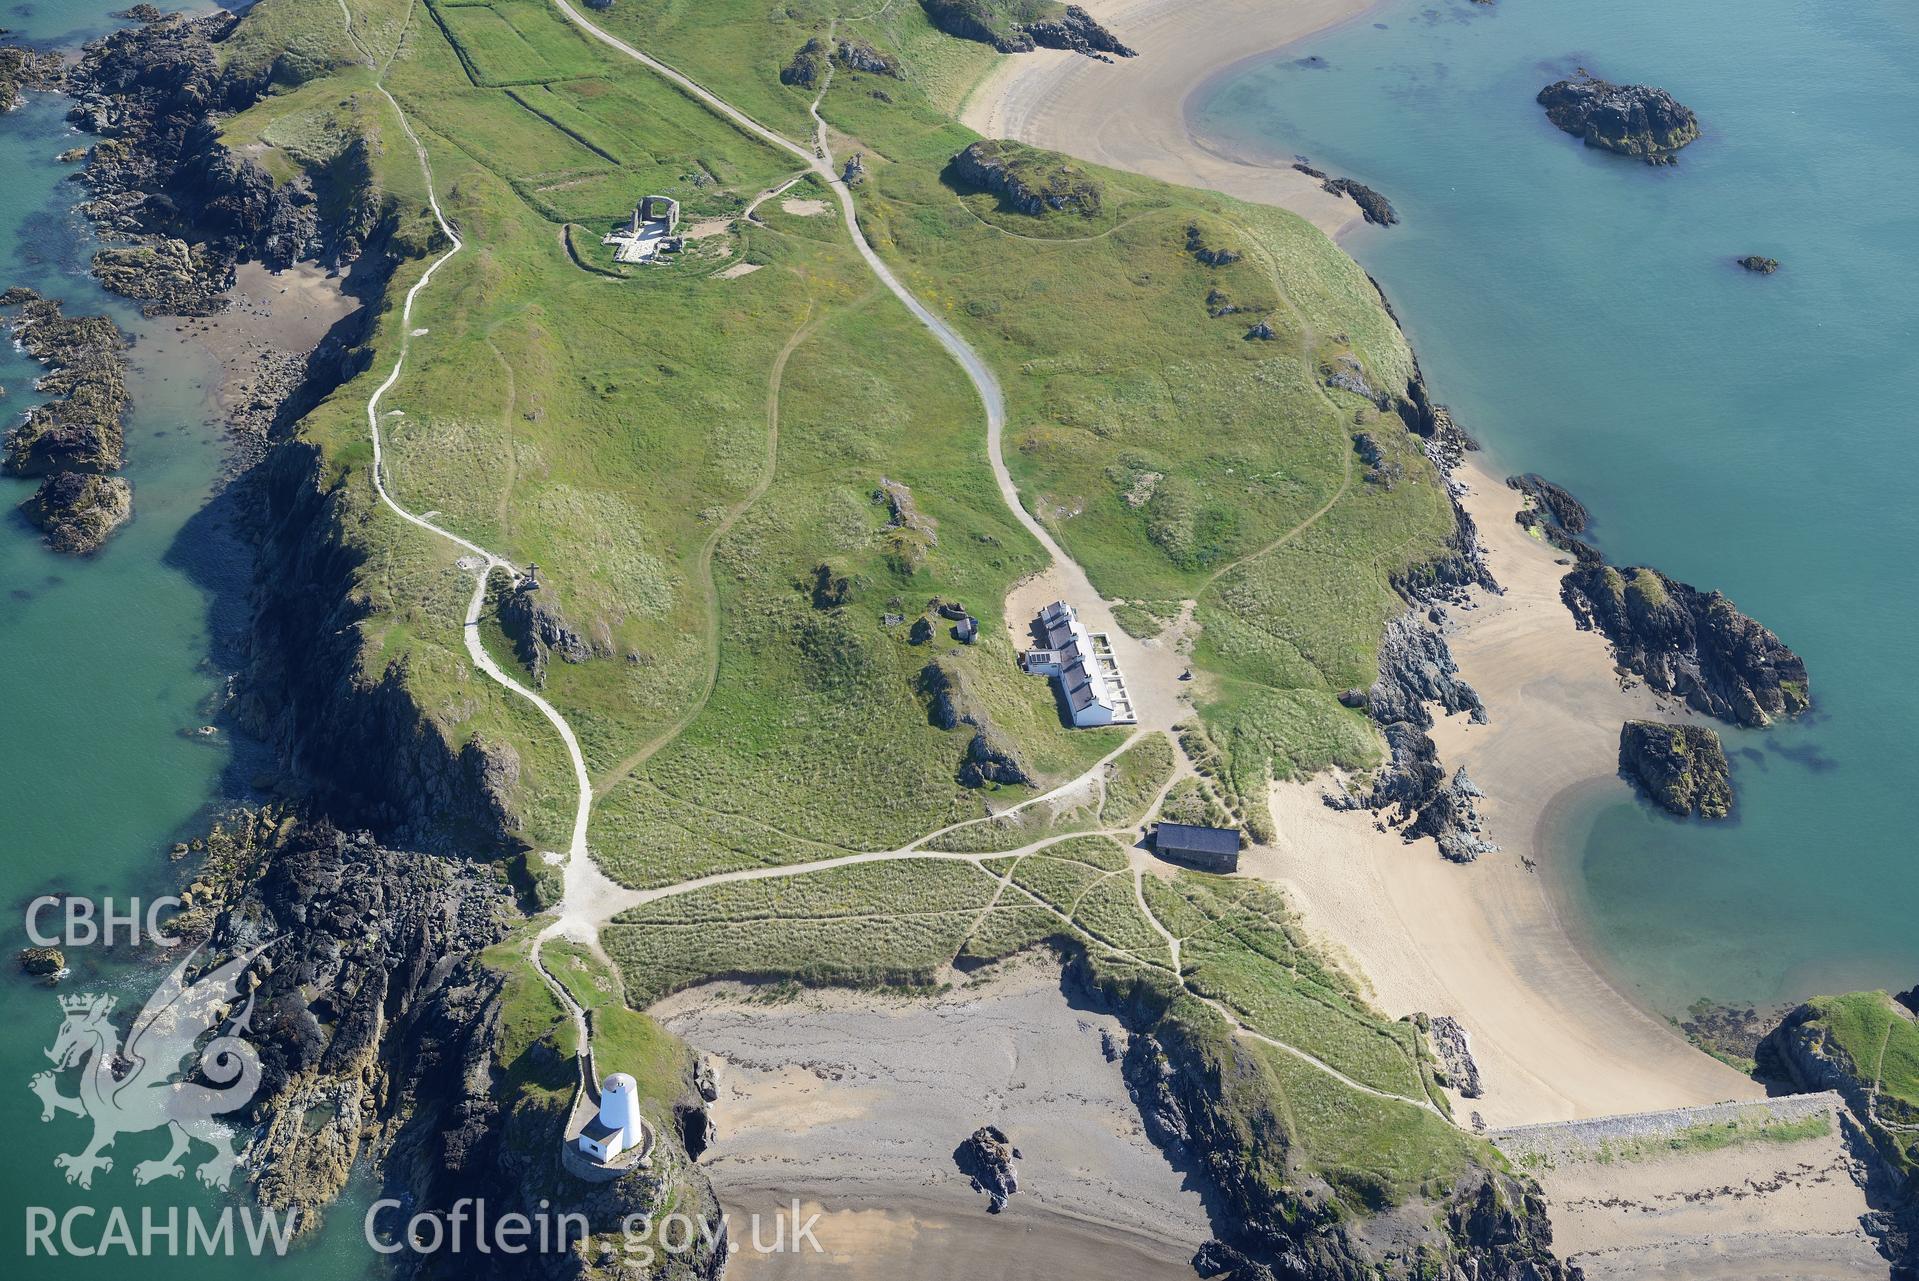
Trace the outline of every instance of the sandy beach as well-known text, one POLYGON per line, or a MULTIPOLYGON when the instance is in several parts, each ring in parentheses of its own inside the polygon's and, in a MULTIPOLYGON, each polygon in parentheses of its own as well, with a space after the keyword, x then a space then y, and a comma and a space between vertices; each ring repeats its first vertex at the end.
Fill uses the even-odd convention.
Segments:
MULTIPOLYGON (((1458 1016, 1471 1034, 1488 1092, 1462 1106, 1495 1126, 1719 1101, 1758 1094, 1754 1083, 1690 1047, 1669 1025, 1632 1005, 1595 971, 1567 934, 1555 896, 1548 834, 1569 807, 1622 784, 1616 777, 1618 726, 1630 717, 1679 715, 1642 689, 1623 690, 1603 638, 1577 629, 1558 596, 1559 556, 1513 523, 1520 497, 1470 460, 1460 474, 1504 596, 1482 595, 1475 609, 1455 612, 1449 638, 1461 670, 1487 701, 1491 723, 1477 727, 1456 716, 1433 733, 1448 769, 1465 766, 1489 798, 1482 808, 1503 851, 1466 868, 1444 862, 1429 842, 1407 846, 1365 814, 1338 814, 1320 804, 1321 781, 1274 788, 1277 842, 1245 855, 1244 869, 1280 882, 1295 895, 1312 929, 1364 974, 1388 1015, 1423 1011, 1458 1016)), ((1213 154, 1192 137, 1185 120, 1187 98, 1224 68, 1363 14, 1368 0, 1304 0, 1284 5, 1255 0, 1096 0, 1087 7, 1141 54, 1113 65, 1049 50, 1005 58, 968 98, 963 116, 972 127, 1162 178, 1292 208, 1332 234, 1354 221, 1356 209, 1297 173, 1213 154)))
POLYGON ((1365 13, 1374 0, 1085 0, 1083 6, 1140 55, 1108 64, 1066 51, 1044 49, 1005 58, 971 93, 960 112, 963 123, 989 137, 1011 138, 1157 178, 1293 209, 1332 235, 1359 219, 1358 208, 1347 197, 1330 195, 1304 174, 1214 150, 1193 137, 1186 123, 1186 101, 1203 83, 1231 65, 1294 42, 1365 13))
POLYGON ((1189 1258, 1212 1231, 1198 1194, 1147 1138, 1113 1055, 1123 1050, 1127 1034, 1111 1014, 1079 1007, 1062 991, 1058 963, 1041 954, 996 967, 932 1000, 828 990, 773 1004, 720 985, 671 996, 652 1011, 676 1034, 721 1061, 713 1117, 719 1137, 701 1160, 735 1222, 790 1206, 795 1195, 825 1216, 816 1230, 822 1253, 737 1254, 727 1275, 745 1278, 1021 1275, 1099 1276, 1113 1281, 1190 1275, 1189 1258), (955 1165, 954 1151, 977 1127, 998 1124, 1019 1148, 1020 1191, 997 1216, 955 1165))
POLYGON ((1467 1028, 1486 1088, 1482 1099, 1460 1101, 1461 1116, 1477 1110, 1492 1127, 1758 1097, 1756 1084, 1693 1048, 1671 1026, 1635 1007, 1596 972, 1567 935, 1553 891, 1548 838, 1559 808, 1598 789, 1625 789, 1616 772, 1619 725, 1628 717, 1673 715, 1644 689, 1622 690, 1603 638, 1577 629, 1558 595, 1559 555, 1514 523, 1520 495, 1471 462, 1459 473, 1503 596, 1479 593, 1475 609, 1454 612, 1448 635, 1459 667, 1487 703, 1488 724, 1472 726, 1462 714, 1442 722, 1432 734, 1449 770, 1464 766, 1488 798, 1481 807, 1501 851, 1464 866, 1447 863, 1428 841, 1407 845, 1364 813, 1338 813, 1323 807, 1319 782, 1275 787, 1276 843, 1247 853, 1243 868, 1281 883, 1295 897, 1311 930, 1365 974, 1381 1007, 1393 1017, 1419 1011, 1454 1015, 1467 1028))

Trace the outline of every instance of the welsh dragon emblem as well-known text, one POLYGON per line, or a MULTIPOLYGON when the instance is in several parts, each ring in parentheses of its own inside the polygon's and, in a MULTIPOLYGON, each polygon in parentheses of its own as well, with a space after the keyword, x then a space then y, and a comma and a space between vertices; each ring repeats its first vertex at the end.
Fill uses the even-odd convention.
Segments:
POLYGON ((140 1012, 123 1047, 111 1018, 115 997, 95 994, 60 997, 64 1018, 47 1056, 56 1066, 33 1077, 31 1087, 41 1101, 43 1123, 64 1112, 91 1119, 95 1128, 91 1140, 80 1153, 55 1156, 68 1181, 90 1189, 95 1171, 112 1171, 113 1160, 105 1152, 120 1134, 136 1134, 164 1127, 170 1132, 171 1148, 163 1158, 141 1162, 133 1168, 137 1185, 184 1174, 183 1160, 196 1139, 215 1153, 195 1172, 208 1187, 227 1187, 236 1162, 230 1129, 213 1118, 247 1105, 260 1084, 261 1072, 257 1051, 243 1039, 254 1006, 251 995, 226 1031, 221 1029, 239 995, 240 976, 269 943, 232 958, 190 984, 182 981, 198 953, 197 948, 177 965, 140 1012), (59 1093, 59 1076, 73 1068, 81 1068, 77 1098, 59 1093))

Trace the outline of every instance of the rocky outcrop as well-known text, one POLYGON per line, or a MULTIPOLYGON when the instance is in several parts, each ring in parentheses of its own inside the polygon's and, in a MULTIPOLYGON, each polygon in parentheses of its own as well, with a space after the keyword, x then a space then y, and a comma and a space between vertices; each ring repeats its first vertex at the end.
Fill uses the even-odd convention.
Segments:
POLYGON ((952 36, 989 44, 1002 53, 1032 52, 1037 46, 1070 50, 1110 62, 1112 56, 1133 57, 1136 52, 1123 44, 1081 7, 1069 4, 1059 16, 1020 21, 1006 0, 921 0, 922 6, 934 26, 952 36))
POLYGON ((0 295, 0 307, 16 309, 8 322, 15 341, 48 370, 34 384, 49 400, 31 409, 5 437, 3 467, 10 475, 43 476, 62 471, 116 471, 124 461, 123 419, 130 404, 125 384, 124 340, 113 322, 104 316, 69 317, 62 314, 59 304, 18 286, 0 295))
POLYGON ((32 976, 49 978, 59 975, 66 967, 65 957, 57 947, 29 947, 18 952, 18 961, 22 972, 32 976))
POLYGON ((83 556, 98 550, 117 529, 132 517, 132 486, 125 478, 77 472, 61 472, 47 477, 22 507, 28 517, 44 534, 44 541, 52 551, 83 556))
POLYGON ((856 39, 840 38, 835 46, 834 58, 842 66, 850 70, 863 73, 888 76, 897 79, 905 79, 905 70, 897 59, 881 52, 868 43, 856 39))
POLYGON ((1532 1181, 1504 1172, 1489 1161, 1468 1161, 1423 1203, 1397 1206, 1384 1240, 1372 1239, 1372 1221, 1345 1208, 1350 1197, 1371 1197, 1382 1211, 1391 1203, 1381 1190, 1344 1183, 1337 1188, 1290 1151, 1290 1122, 1258 1090, 1264 1071, 1241 1039, 1209 1029, 1188 1006, 1175 1007, 1176 1016, 1136 999, 1121 1011, 1134 1031, 1122 1068, 1150 1138, 1212 1189, 1220 1206, 1213 1221, 1227 1226, 1227 1237, 1204 1245, 1193 1263, 1203 1276, 1312 1278, 1316 1281, 1408 1281, 1415 1277, 1475 1278, 1479 1281, 1575 1281, 1579 1274, 1554 1257, 1545 1201, 1532 1181))
POLYGON ((1110 61, 1105 55, 1136 57, 1136 51, 1125 45, 1080 6, 1068 5, 1060 18, 1038 20, 1024 24, 1024 33, 1036 46, 1067 50, 1110 61))
MULTIPOLYGON (((250 105, 268 87, 223 70, 216 46, 239 19, 217 13, 199 18, 172 15, 92 41, 65 79, 74 124, 97 135, 82 176, 91 196, 81 207, 110 242, 96 258, 95 272, 108 287, 140 302, 149 314, 206 314, 218 308, 237 261, 254 258, 275 269, 323 252, 330 241, 319 232, 319 196, 307 175, 277 185, 260 166, 220 143, 215 116, 250 105)), ((356 159, 351 146, 319 167, 320 176, 340 214, 330 242, 335 262, 350 262, 365 246, 370 201, 365 185, 372 181, 363 147, 356 159)))
POLYGON ((524 579, 517 584, 502 586, 496 598, 497 614, 504 632, 514 645, 516 655, 527 668, 537 687, 544 687, 550 659, 557 654, 564 663, 577 664, 612 653, 610 636, 590 643, 567 619, 553 593, 524 579))
POLYGON ((1483 1092, 1479 1071, 1470 1050, 1469 1037, 1458 1021, 1450 1016, 1433 1016, 1429 1022, 1429 1032, 1439 1058, 1445 1069, 1445 1083, 1466 1098, 1479 1098, 1483 1092))
POLYGON ((968 1176, 974 1190, 987 1193, 989 1197, 988 1213, 997 1214, 1004 1208, 1009 1198, 1019 1190, 1018 1174, 1015 1162, 1022 1155, 998 1126, 986 1125, 975 1131, 956 1151, 955 1160, 961 1171, 968 1176))
POLYGON ((1749 255, 1736 259, 1737 264, 1749 272, 1768 275, 1776 273, 1781 265, 1777 259, 1756 255, 1749 255))
POLYGON ((1761 1043, 1756 1056, 1760 1071, 1799 1091, 1837 1090, 1845 1099, 1851 1122, 1869 1150, 1873 1176, 1865 1190, 1875 1211, 1862 1221, 1892 1265, 1893 1281, 1919 1279, 1919 1080, 1912 1065, 1919 1062, 1919 1026, 1883 992, 1859 992, 1815 998, 1793 1009, 1761 1043))
POLYGON ((811 89, 817 88, 823 83, 829 67, 829 47, 823 39, 815 37, 806 42, 780 72, 780 79, 783 84, 811 89))
POLYGON ((968 675, 960 664, 945 657, 929 661, 920 672, 919 691, 927 701, 929 722, 943 730, 955 730, 967 725, 974 729, 957 774, 958 781, 966 787, 981 787, 990 783, 1026 785, 1033 781, 1012 738, 997 727, 977 696, 971 691, 968 675))
POLYGON ((0 113, 11 111, 23 101, 23 91, 56 88, 63 70, 62 60, 58 54, 14 45, 0 45, 0 113))
POLYGON ((1582 559, 1598 559, 1598 552, 1580 538, 1590 526, 1590 515, 1586 508, 1566 489, 1534 473, 1508 477, 1506 484, 1526 496, 1527 502, 1515 516, 1516 522, 1530 531, 1535 531, 1553 545, 1570 552, 1582 559))
POLYGON ((122 336, 106 316, 66 317, 57 304, 21 287, 0 294, 0 307, 18 308, 9 323, 14 339, 48 370, 34 385, 50 399, 31 408, 5 436, 0 469, 10 474, 43 478, 38 490, 21 506, 24 513, 43 532, 46 545, 57 553, 86 554, 96 551, 132 514, 132 485, 122 477, 106 475, 124 463, 124 417, 128 409, 122 336))
POLYGON ((1589 562, 1572 570, 1562 583, 1562 596, 1582 627, 1599 629, 1612 643, 1619 664, 1639 674, 1655 690, 1679 697, 1698 711, 1748 727, 1768 725, 1774 717, 1796 715, 1810 706, 1809 683, 1803 660, 1768 629, 1742 613, 1720 592, 1704 592, 1644 567, 1622 569, 1589 562))
POLYGON ((954 156, 945 173, 949 181, 963 189, 990 192, 998 196, 1009 209, 1035 218, 1050 212, 1074 212, 1088 218, 1098 216, 1103 209, 1103 188, 1095 179, 1063 155, 1000 139, 976 141, 954 156))
POLYGON ((1553 124, 1565 132, 1582 139, 1586 145, 1644 159, 1651 164, 1675 164, 1676 152, 1700 136, 1698 118, 1663 89, 1642 85, 1618 85, 1582 73, 1574 78, 1559 81, 1541 90, 1537 97, 1553 124))
POLYGON ((1210 243, 1199 223, 1189 223, 1186 229, 1186 249, 1197 261, 1210 266, 1226 266, 1240 261, 1242 256, 1238 250, 1210 243))
POLYGON ((1733 797, 1730 766, 1718 734, 1711 727, 1631 720, 1622 726, 1620 745, 1620 771, 1635 782, 1659 805, 1679 817, 1726 818, 1731 812, 1733 797))
POLYGON ((1395 225, 1400 221, 1391 203, 1379 192, 1350 178, 1331 176, 1302 159, 1293 164, 1294 169, 1320 181, 1322 189, 1330 194, 1350 197, 1360 209, 1367 222, 1382 226, 1395 225))

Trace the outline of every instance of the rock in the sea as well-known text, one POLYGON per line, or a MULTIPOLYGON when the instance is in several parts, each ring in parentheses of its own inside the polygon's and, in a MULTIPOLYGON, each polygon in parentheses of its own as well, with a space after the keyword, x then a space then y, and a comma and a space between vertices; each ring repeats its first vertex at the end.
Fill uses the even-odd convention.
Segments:
POLYGON ((23 972, 38 977, 56 976, 66 969, 66 962, 63 953, 56 947, 30 947, 19 951, 18 960, 23 972))
POLYGON ((43 531, 45 544, 53 551, 82 556, 98 550, 132 515, 132 485, 122 477, 70 471, 49 475, 22 508, 35 525, 43 531))
POLYGON ((1771 631, 1744 614, 1719 592, 1707 593, 1648 568, 1586 563, 1574 568, 1562 582, 1562 596, 1581 626, 1597 629, 1609 637, 1619 664, 1641 675, 1653 689, 1680 697, 1699 711, 1749 727, 1765 726, 1776 716, 1795 716, 1810 705, 1808 676, 1803 661, 1771 631))
POLYGON ((1019 1190, 1017 1169, 1014 1163, 1019 1154, 1005 1133, 996 1126, 986 1125, 975 1131, 955 1154, 956 1162, 969 1177, 975 1189, 990 1194, 989 1213, 1000 1213, 1009 1198, 1019 1190))
POLYGON ((1103 209, 1103 186, 1086 171, 1063 155, 1004 140, 979 140, 953 156, 945 175, 962 188, 988 191, 999 196, 1008 208, 1036 218, 1050 212, 1075 212, 1086 218, 1097 217, 1103 209))
POLYGON ((105 316, 65 317, 58 304, 17 286, 0 295, 0 307, 19 308, 9 324, 16 342, 48 369, 35 386, 50 399, 31 409, 5 437, 3 467, 14 475, 43 476, 62 470, 112 471, 123 463, 124 438, 122 421, 129 404, 124 375, 123 340, 117 327, 105 316))
POLYGON ((1730 814, 1733 800, 1730 766, 1717 731, 1707 726, 1631 720, 1621 727, 1620 771, 1639 783, 1653 800, 1671 813, 1683 817, 1725 818, 1730 814))
POLYGON ((58 53, 7 45, 0 47, 0 114, 9 111, 22 102, 21 91, 32 89, 50 89, 58 86, 62 70, 62 59, 58 53))
POLYGON ((1756 255, 1749 255, 1736 259, 1738 265, 1750 272, 1769 275, 1777 272, 1781 265, 1777 259, 1756 255))
POLYGON ((1654 164, 1674 164, 1676 152, 1701 136, 1696 116, 1663 89, 1642 85, 1618 85, 1583 73, 1574 78, 1559 81, 1541 90, 1537 97, 1552 122, 1563 131, 1581 139, 1589 146, 1638 157, 1654 164))

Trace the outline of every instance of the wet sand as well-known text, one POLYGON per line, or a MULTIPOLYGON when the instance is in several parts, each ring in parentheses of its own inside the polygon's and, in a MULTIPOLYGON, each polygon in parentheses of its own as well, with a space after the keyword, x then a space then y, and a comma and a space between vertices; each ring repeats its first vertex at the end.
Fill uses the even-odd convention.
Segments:
POLYGON ((737 1224, 758 1210, 764 1221, 797 1198, 826 1214, 814 1233, 825 1251, 759 1255, 743 1247, 729 1276, 776 1278, 832 1275, 842 1277, 1096 1276, 1119 1279, 1190 1276, 1190 1255, 1212 1233, 1198 1194, 1146 1137, 1115 1060, 1127 1037, 1114 1017, 1070 1002, 1050 957, 1032 956, 1002 965, 940 997, 926 999, 834 991, 808 992, 790 1002, 753 1001, 722 985, 672 996, 653 1011, 675 1034, 721 1059, 719 1100, 711 1108, 719 1138, 701 1160, 737 1224), (998 1124, 1019 1148, 1020 1191, 998 1216, 955 1165, 954 1151, 977 1127, 998 1124))

